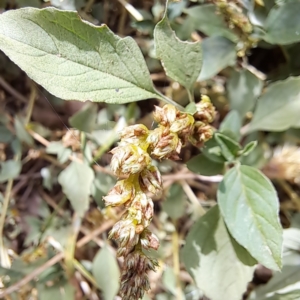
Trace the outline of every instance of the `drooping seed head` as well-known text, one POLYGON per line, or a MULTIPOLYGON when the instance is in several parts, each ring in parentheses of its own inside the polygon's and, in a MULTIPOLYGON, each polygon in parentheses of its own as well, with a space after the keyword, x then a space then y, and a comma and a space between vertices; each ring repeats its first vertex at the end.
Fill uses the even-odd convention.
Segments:
POLYGON ((147 127, 145 125, 139 124, 135 124, 137 125, 128 126, 123 129, 120 134, 121 139, 121 143, 138 144, 143 143, 146 139, 148 135, 149 131, 147 127))
POLYGON ((160 244, 159 241, 158 237, 147 229, 145 229, 141 235, 140 237, 140 241, 143 248, 148 249, 152 248, 152 249, 156 250, 158 249, 160 244))
POLYGON ((152 165, 142 171, 139 176, 139 180, 141 189, 145 192, 149 192, 155 195, 161 193, 162 191, 162 179, 161 174, 157 167, 156 167, 152 165))
POLYGON ((155 106, 155 110, 153 113, 154 120, 158 123, 163 126, 170 126, 176 119, 177 113, 179 112, 173 105, 167 104, 161 108, 157 106, 155 106))
POLYGON ((215 109, 215 108, 211 102, 210 98, 208 96, 204 95, 203 94, 202 99, 199 103, 196 104, 197 111, 194 115, 195 120, 204 122, 205 123, 209 123, 213 122, 214 119, 216 114, 215 109))
POLYGON ((113 149, 111 152, 113 156, 111 160, 111 168, 115 175, 120 176, 126 176, 137 173, 143 170, 146 166, 150 164, 151 160, 150 156, 145 150, 140 147, 136 145, 130 144, 119 146, 113 149))
POLYGON ((208 124, 203 123, 205 122, 198 121, 196 123, 195 121, 194 129, 192 134, 189 138, 189 140, 191 143, 197 147, 201 147, 207 141, 212 138, 214 132, 213 127, 208 124))
POLYGON ((149 258, 143 252, 139 250, 135 250, 127 255, 125 258, 122 272, 121 277, 121 284, 120 293, 123 300, 133 300, 142 298, 145 292, 149 290, 150 286, 147 274, 150 270, 154 270, 158 265, 157 261, 149 258))
POLYGON ((134 186, 132 182, 126 179, 125 180, 121 180, 117 182, 115 186, 108 192, 107 196, 104 196, 103 199, 105 202, 106 206, 118 206, 126 203, 134 198, 135 192, 134 186))
POLYGON ((149 149, 152 157, 158 159, 165 159, 169 158, 174 160, 179 159, 178 155, 181 151, 182 143, 177 134, 169 131, 167 128, 156 128, 153 132, 153 136, 157 136, 158 137, 151 139, 157 142, 152 144, 151 144, 149 139, 149 149))
POLYGON ((133 220, 129 219, 131 218, 125 218, 120 220, 120 221, 115 224, 109 234, 109 238, 112 239, 116 240, 119 244, 118 253, 117 251, 118 256, 122 256, 129 253, 139 241, 139 234, 136 234, 136 226, 133 220))

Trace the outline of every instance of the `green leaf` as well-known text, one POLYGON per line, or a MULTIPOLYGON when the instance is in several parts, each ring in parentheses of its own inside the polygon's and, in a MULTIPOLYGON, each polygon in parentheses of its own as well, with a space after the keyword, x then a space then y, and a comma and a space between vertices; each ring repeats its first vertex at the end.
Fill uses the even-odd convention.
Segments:
POLYGON ((66 100, 76 99, 82 101, 90 100, 95 102, 124 103, 155 97, 160 98, 154 88, 142 54, 135 41, 131 37, 121 38, 113 34, 106 25, 98 27, 81 20, 76 12, 62 11, 52 8, 46 8, 41 10, 33 8, 25 8, 16 10, 10 10, 0 15, 0 49, 33 79, 54 95, 66 100))
POLYGON ((89 197, 90 193, 91 185, 94 179, 94 173, 92 169, 87 165, 74 161, 73 161, 59 174, 58 179, 59 184, 62 186, 63 191, 67 197, 70 201, 75 211, 81 216, 83 216, 89 206, 89 197))
POLYGON ((202 53, 201 44, 198 42, 193 43, 189 42, 184 42, 178 39, 175 33, 170 26, 167 16, 165 15, 161 21, 156 26, 154 32, 154 36, 156 52, 157 57, 160 59, 167 75, 174 80, 178 82, 189 90, 191 90, 201 70, 202 62, 202 53))
MULTIPOLYGON (((25 7, 33 7, 40 8, 41 6, 41 2, 38 0, 17 0, 16 2, 20 8, 25 7)), ((52 5, 52 0, 51 3, 52 5)))
POLYGON ((219 206, 229 231, 239 244, 246 248, 255 259, 268 268, 276 270, 280 269, 282 264, 282 229, 280 224, 278 215, 279 209, 279 203, 276 192, 270 180, 266 177, 257 169, 245 165, 241 166, 236 166, 226 173, 222 182, 220 183, 217 194, 219 206))
POLYGON ((225 159, 230 162, 235 160, 235 159, 238 155, 240 149, 240 145, 236 141, 225 135, 221 133, 215 133, 215 139, 216 141, 219 145, 221 149, 221 152, 225 159))
POLYGON ((214 37, 205 38, 202 43, 203 51, 203 65, 199 76, 198 81, 206 80, 211 78, 217 74, 226 67, 234 64, 236 59, 235 44, 227 39, 223 37, 216 36, 214 37))
POLYGON ((52 286, 49 287, 45 285, 41 284, 38 286, 39 294, 39 299, 42 300, 46 300, 61 299, 70 300, 74 299, 75 295, 75 289, 70 283, 66 282, 63 286, 62 283, 56 284, 52 286))
POLYGON ((193 115, 197 112, 197 108, 195 102, 192 102, 188 104, 185 108, 185 112, 189 114, 193 115))
POLYGON ((300 290, 298 289, 293 291, 284 293, 276 293, 273 297, 266 299, 269 300, 299 300, 300 298, 300 290))
POLYGON ((221 149, 216 140, 214 135, 209 141, 205 143, 205 147, 202 150, 203 154, 212 161, 223 164, 226 161, 223 156, 222 153, 221 149))
POLYGON ((101 172, 97 172, 95 178, 91 187, 91 193, 94 199, 98 205, 99 207, 104 208, 105 205, 103 199, 102 199, 114 185, 116 180, 116 179, 109 175, 101 172))
POLYGON ((10 160, 8 160, 4 162, 0 162, 0 181, 1 183, 7 181, 7 180, 16 178, 20 173, 21 172, 21 168, 22 166, 20 161, 10 160))
POLYGON ((254 267, 244 265, 239 259, 236 251, 245 251, 241 246, 237 245, 233 246, 231 238, 226 228, 223 220, 219 212, 217 205, 211 209, 193 225, 186 239, 186 244, 183 249, 182 254, 183 261, 188 271, 194 279, 197 286, 204 291, 206 296, 214 300, 222 300, 226 299, 235 300, 240 300, 247 287, 247 283, 253 278, 254 267))
POLYGON ((263 168, 267 163, 268 162, 268 158, 265 154, 265 153, 270 151, 270 147, 268 143, 267 143, 262 135, 258 132, 255 132, 248 134, 244 141, 246 144, 257 141, 257 146, 246 156, 241 155, 240 160, 241 164, 246 165, 248 165, 256 168, 259 169, 263 168))
POLYGON ((209 36, 222 36, 228 38, 234 42, 239 41, 237 37, 228 27, 225 22, 221 14, 217 14, 217 7, 212 4, 207 4, 203 5, 194 6, 183 11, 193 18, 195 28, 209 36))
POLYGON ((94 259, 92 268, 92 272, 95 278, 98 285, 101 289, 103 293, 105 300, 113 300, 117 294, 119 289, 119 281, 120 273, 118 265, 116 259, 108 248, 107 246, 106 246, 99 250, 94 259))
POLYGON ((3 143, 9 143, 13 138, 13 134, 4 126, 0 125, 0 142, 3 143))
POLYGON ((231 110, 226 116, 220 125, 220 126, 219 130, 226 135, 233 138, 234 140, 239 141, 240 137, 240 131, 242 123, 241 124, 241 119, 239 113, 235 110, 231 110))
POLYGON ((178 294, 177 293, 176 275, 175 274, 173 269, 169 267, 165 267, 167 268, 165 269, 162 277, 162 281, 164 286, 168 291, 174 295, 178 294))
POLYGON ((300 1, 289 1, 280 6, 276 6, 272 8, 268 16, 265 24, 265 28, 266 34, 264 38, 267 42, 274 44, 280 44, 282 45, 287 44, 291 44, 300 41, 300 20, 299 16, 300 6, 300 1))
POLYGON ((221 163, 210 160, 209 158, 202 154, 199 154, 188 161, 187 164, 188 169, 195 173, 200 174, 206 176, 211 176, 215 175, 222 174, 224 169, 224 163, 221 163))
POLYGON ((173 184, 170 189, 168 195, 162 205, 163 210, 173 219, 175 220, 181 217, 185 213, 185 209, 186 205, 187 204, 185 195, 183 190, 180 184, 173 184))
POLYGON ((252 73, 247 70, 242 70, 240 71, 233 71, 227 83, 227 88, 230 105, 230 108, 239 112, 240 116, 243 118, 247 112, 253 110, 256 100, 260 94, 263 86, 263 82, 252 73))
POLYGON ((248 132, 256 130, 281 131, 288 129, 290 127, 300 127, 299 117, 300 105, 300 77, 289 77, 288 79, 270 84, 263 95, 259 98, 257 107, 255 109, 253 118, 249 126, 248 132))
POLYGON ((58 159, 60 163, 64 163, 68 161, 69 158, 72 153, 72 151, 70 148, 66 148, 61 141, 53 141, 55 142, 50 142, 46 149, 46 152, 50 154, 57 154, 58 159))
POLYGON ((91 132, 94 128, 96 124, 97 114, 97 107, 92 103, 87 103, 84 107, 70 118, 69 117, 69 122, 71 126, 76 128, 80 130, 81 131, 87 132, 91 132))
MULTIPOLYGON (((19 117, 15 117, 15 126, 16 134, 18 138, 20 141, 25 143, 28 145, 33 146, 34 142, 32 137, 31 136, 26 130, 24 125, 22 121, 19 117)), ((0 14, 0 18, 1 20, 1 16, 0 14)), ((0 43, 1 45, 1 41, 0 39, 0 43)), ((0 30, 1 32, 1 28, 0 30)))
POLYGON ((239 155, 244 156, 248 156, 256 147, 258 143, 256 142, 258 141, 253 141, 249 142, 240 152, 239 155))
MULTIPOLYGON (((300 256, 297 249, 297 251, 292 251, 288 254, 284 256, 284 260, 283 267, 281 272, 275 272, 272 277, 267 284, 261 286, 254 291, 251 295, 256 297, 251 297, 251 299, 260 300, 268 300, 270 299, 275 300, 281 299, 279 300, 286 299, 283 297, 284 293, 284 290, 288 291, 296 287, 300 280, 300 256), (267 297, 273 294, 274 296, 280 294, 278 293, 282 293, 283 298, 279 298, 267 297)), ((290 298, 293 299, 297 300, 300 298, 290 298)))

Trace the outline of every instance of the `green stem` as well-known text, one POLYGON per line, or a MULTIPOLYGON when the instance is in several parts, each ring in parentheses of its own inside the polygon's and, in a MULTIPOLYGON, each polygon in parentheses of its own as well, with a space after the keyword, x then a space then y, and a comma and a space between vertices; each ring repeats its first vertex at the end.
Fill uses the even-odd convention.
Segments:
POLYGON ((99 287, 94 277, 84 268, 80 262, 75 259, 73 259, 73 264, 78 271, 87 279, 97 288, 99 288, 99 287))
POLYGON ((187 89, 188 96, 189 100, 190 103, 194 103, 195 102, 193 89, 189 90, 191 89, 187 89))
POLYGON ((174 231, 172 235, 172 239, 173 259, 173 266, 174 272, 176 279, 176 300, 182 300, 182 290, 180 282, 180 276, 179 278, 180 272, 179 252, 179 238, 178 233, 176 228, 176 224, 174 223, 175 230, 174 231))
POLYGON ((277 181, 281 186, 286 193, 287 193, 291 200, 294 204, 298 211, 300 211, 300 199, 297 194, 292 188, 285 180, 277 179, 277 181))
POLYGON ((106 143, 101 146, 100 146, 95 155, 91 164, 92 164, 101 158, 104 153, 106 153, 106 151, 110 149, 110 148, 114 143, 116 139, 116 137, 114 133, 110 136, 110 137, 106 143))
POLYGON ((82 132, 81 130, 80 135, 81 145, 81 149, 83 156, 84 161, 88 164, 90 163, 89 160, 89 159, 86 154, 86 147, 87 141, 85 132, 82 132))
POLYGON ((158 91, 156 89, 156 92, 160 99, 167 103, 172 105, 176 107, 181 111, 184 111, 184 107, 177 103, 171 99, 167 97, 158 91))
POLYGON ((25 121, 25 125, 27 126, 30 121, 34 105, 37 93, 36 90, 36 88, 33 82, 32 84, 31 91, 29 99, 29 104, 28 104, 26 116, 25 121))
POLYGON ((3 200, 3 204, 0 219, 0 250, 3 256, 4 255, 6 256, 2 257, 1 258, 1 266, 8 268, 9 268, 11 263, 10 262, 6 249, 4 249, 3 233, 5 221, 6 216, 9 204, 10 198, 11 193, 13 184, 13 179, 9 179, 7 184, 6 189, 5 196, 3 200))
POLYGON ((65 251, 65 258, 66 270, 69 277, 72 277, 74 272, 74 257, 77 237, 80 230, 80 227, 82 222, 82 218, 75 212, 73 216, 72 226, 72 230, 71 233, 68 238, 65 251))

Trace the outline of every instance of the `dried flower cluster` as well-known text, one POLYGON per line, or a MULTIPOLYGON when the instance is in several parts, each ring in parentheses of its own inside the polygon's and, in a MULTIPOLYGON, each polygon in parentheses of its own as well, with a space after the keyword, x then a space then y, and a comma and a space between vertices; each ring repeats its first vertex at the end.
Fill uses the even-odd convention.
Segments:
POLYGON ((118 146, 111 151, 113 155, 111 162, 111 168, 115 175, 126 179, 119 180, 113 188, 104 199, 107 206, 114 206, 125 205, 126 211, 120 221, 116 223, 110 233, 109 237, 117 241, 119 245, 117 254, 124 257, 124 264, 121 276, 121 288, 120 292, 123 300, 140 299, 149 288, 149 284, 147 274, 149 270, 154 270, 157 265, 156 261, 148 257, 143 253, 142 249, 159 249, 159 240, 148 228, 153 216, 153 203, 148 194, 156 195, 162 192, 162 181, 160 172, 152 163, 152 158, 159 159, 178 159, 182 147, 189 141, 195 145, 199 146, 212 137, 213 131, 209 124, 214 120, 215 110, 208 97, 204 96, 201 102, 196 104, 197 112, 193 115, 181 112, 172 105, 166 105, 161 108, 156 106, 153 119, 158 123, 158 127, 151 131, 145 126, 140 124, 127 127, 121 132, 121 140, 118 146))
POLYGON ((296 146, 287 144, 287 145, 282 146, 275 148, 273 155, 269 162, 264 166, 263 171, 269 178, 274 179, 284 179, 293 183, 300 184, 300 148, 296 146))
POLYGON ((237 54, 241 57, 245 56, 246 52, 249 48, 253 48, 257 43, 257 39, 251 34, 253 31, 253 27, 247 15, 243 12, 243 7, 240 1, 228 0, 213 0, 213 4, 214 2, 218 8, 219 13, 223 16, 225 21, 230 29, 239 36, 242 45, 237 54))

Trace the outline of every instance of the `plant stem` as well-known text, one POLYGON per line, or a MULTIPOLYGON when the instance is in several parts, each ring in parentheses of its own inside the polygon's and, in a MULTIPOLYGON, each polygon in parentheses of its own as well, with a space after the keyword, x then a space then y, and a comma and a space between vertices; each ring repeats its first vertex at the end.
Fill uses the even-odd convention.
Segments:
POLYGON ((11 264, 10 260, 7 253, 6 249, 4 248, 3 233, 5 221, 6 216, 9 204, 11 192, 13 184, 13 179, 9 179, 7 183, 6 189, 5 196, 3 200, 3 204, 0 219, 0 248, 1 254, 5 256, 3 257, 2 255, 1 259, 1 266, 3 267, 10 268, 11 264))
POLYGON ((167 97, 161 93, 159 91, 155 90, 160 99, 166 102, 167 103, 172 105, 176 107, 181 111, 184 111, 184 107, 177 103, 171 99, 167 97))
POLYGON ((28 101, 29 100, 16 90, 3 79, 4 78, 0 76, 0 84, 3 88, 4 89, 10 94, 17 99, 24 103, 27 103, 28 101))
POLYGON ((198 199, 194 193, 191 188, 185 180, 180 180, 180 183, 184 191, 188 197, 191 203, 195 205, 195 206, 198 210, 200 216, 203 216, 206 212, 205 210, 200 203, 198 199))
POLYGON ((172 240, 173 258, 173 266, 174 272, 176 279, 176 300, 182 300, 182 291, 180 281, 180 276, 179 278, 180 272, 179 253, 179 240, 178 233, 176 229, 176 224, 174 224, 175 230, 172 235, 172 240))
POLYGON ((298 195, 297 194, 288 183, 284 180, 278 179, 277 181, 281 186, 286 193, 287 193, 291 200, 294 204, 299 212, 300 210, 300 199, 298 195))
POLYGON ((187 89, 188 96, 189 100, 190 103, 194 103, 195 102, 193 89, 189 90, 191 89, 187 89))
POLYGON ((117 131, 116 128, 118 126, 117 124, 115 128, 114 126, 113 132, 110 136, 108 140, 107 140, 105 144, 101 145, 98 149, 91 163, 91 165, 99 160, 106 151, 110 149, 110 148, 114 143, 116 140, 117 131))
POLYGON ((72 231, 68 238, 68 239, 65 251, 65 259, 66 269, 67 273, 70 277, 73 276, 74 270, 74 263, 73 265, 77 237, 80 230, 81 222, 82 222, 82 218, 75 212, 73 216, 72 225, 72 231))
POLYGON ((99 287, 94 277, 84 268, 80 262, 75 259, 73 259, 73 263, 76 269, 87 279, 97 288, 99 288, 99 287))
POLYGON ((36 90, 35 84, 31 82, 31 91, 29 99, 25 121, 25 126, 27 126, 30 121, 34 105, 37 93, 36 90))

